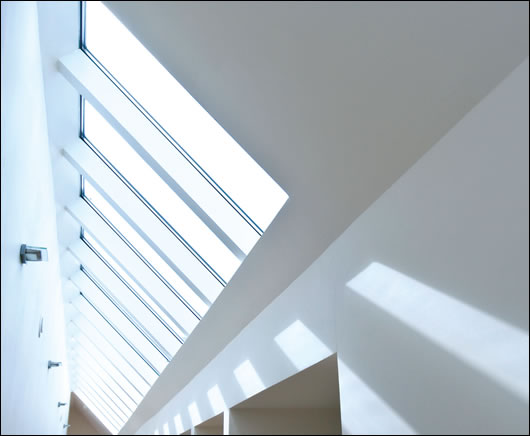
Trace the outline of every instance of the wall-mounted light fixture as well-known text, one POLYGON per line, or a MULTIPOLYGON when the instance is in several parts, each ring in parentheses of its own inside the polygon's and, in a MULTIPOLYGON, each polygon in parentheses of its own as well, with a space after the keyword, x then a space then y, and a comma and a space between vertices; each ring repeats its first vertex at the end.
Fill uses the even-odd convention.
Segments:
POLYGON ((48 261, 48 256, 47 249, 43 247, 37 247, 29 246, 25 244, 22 244, 20 250, 20 259, 23 264, 29 261, 48 261))
POLYGON ((67 403, 62 402, 58 402, 58 407, 59 407, 67 405, 67 403))
POLYGON ((61 362, 57 362, 51 361, 49 359, 48 364, 48 369, 52 368, 53 367, 58 367, 62 365, 62 363, 61 362))

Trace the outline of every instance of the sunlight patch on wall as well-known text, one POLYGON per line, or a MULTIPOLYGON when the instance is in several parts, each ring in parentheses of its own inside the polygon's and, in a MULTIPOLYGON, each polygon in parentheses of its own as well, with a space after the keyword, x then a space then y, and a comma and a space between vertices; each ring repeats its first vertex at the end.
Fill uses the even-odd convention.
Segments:
POLYGON ((184 432, 184 427, 182 421, 182 419, 180 414, 177 414, 174 418, 174 422, 177 434, 184 432))
POLYGON ((297 320, 276 336, 274 340, 281 349, 299 371, 309 366, 322 360, 332 354, 331 350, 306 327, 300 320, 297 320))
POLYGON ((338 361, 338 367, 340 383, 340 391, 344 393, 341 397, 342 431, 345 434, 417 434, 382 398, 381 398, 366 384, 339 358, 338 361))
POLYGON ((261 379, 257 373, 255 369, 249 360, 246 360, 234 370, 234 374, 242 390, 247 398, 263 390, 265 387, 261 379))
POLYGON ((218 414, 222 412, 227 408, 224 398, 218 385, 216 385, 207 391, 207 395, 211 406, 214 413, 218 414))
POLYGON ((484 373, 527 401, 529 393, 529 337, 527 333, 467 304, 379 263, 374 262, 349 282, 348 287, 453 354, 484 373))
POLYGON ((192 402, 188 407, 188 411, 193 425, 196 425, 202 422, 202 419, 197 405, 196 402, 192 402))

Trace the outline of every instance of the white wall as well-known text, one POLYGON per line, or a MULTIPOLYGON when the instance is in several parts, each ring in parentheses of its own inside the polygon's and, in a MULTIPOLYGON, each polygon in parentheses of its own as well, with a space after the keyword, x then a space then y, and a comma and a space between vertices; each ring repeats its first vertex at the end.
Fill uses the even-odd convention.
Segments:
POLYGON ((229 415, 229 422, 228 426, 230 435, 286 435, 290 434, 295 435, 305 434, 322 435, 330 435, 341 434, 340 413, 339 409, 251 409, 243 408, 239 409, 235 408, 230 410, 229 415))
POLYGON ((437 434, 528 433, 528 153, 528 63, 527 59, 463 119, 358 219, 327 253, 331 263, 341 263, 336 285, 340 298, 337 334, 343 429, 347 433, 433 433, 437 434))
POLYGON ((57 402, 69 402, 69 388, 66 367, 47 370, 47 360, 65 361, 64 327, 58 257, 54 195, 52 185, 40 51, 36 2, 2 2, 1 7, 1 195, 1 382, 1 434, 64 434, 63 424, 68 421, 68 407, 57 408, 57 402), (19 248, 23 244, 48 247, 49 262, 22 264, 19 260, 19 248), (38 326, 43 316, 43 335, 38 339, 38 326))
POLYGON ((452 129, 338 238, 310 267, 280 295, 159 412, 139 429, 138 433, 179 433, 332 354, 338 352, 342 426, 343 433, 528 433, 528 60, 525 61, 452 129))

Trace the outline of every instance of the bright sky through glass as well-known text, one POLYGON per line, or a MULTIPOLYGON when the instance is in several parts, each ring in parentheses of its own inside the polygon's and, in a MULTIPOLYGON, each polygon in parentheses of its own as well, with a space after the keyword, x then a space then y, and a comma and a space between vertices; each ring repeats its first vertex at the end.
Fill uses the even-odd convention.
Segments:
POLYGON ((107 428, 112 431, 113 434, 117 434, 122 425, 116 424, 116 421, 109 417, 108 413, 105 413, 105 407, 101 406, 97 401, 91 398, 95 398, 88 392, 87 388, 83 389, 79 387, 74 391, 81 401, 91 408, 90 409, 107 428))
POLYGON ((109 161, 139 192, 199 254, 225 281, 229 280, 240 265, 240 261, 195 214, 139 155, 133 149, 91 105, 86 100, 85 105, 85 135, 94 145, 109 161))
POLYGON ((83 2, 85 6, 83 48, 91 59, 108 71, 145 111, 153 124, 146 120, 116 88, 121 104, 109 108, 93 93, 84 94, 84 108, 81 132, 87 143, 139 196, 126 191, 130 198, 113 198, 106 189, 111 179, 98 180, 99 172, 83 178, 83 197, 107 224, 88 222, 82 234, 86 244, 72 249, 80 261, 82 271, 70 278, 81 292, 71 305, 75 313, 69 324, 73 388, 80 398, 112 433, 120 431, 157 378, 204 315, 289 197, 274 181, 143 46, 100 1, 83 2), (126 109, 139 117, 132 126, 119 117, 126 109), (88 102, 91 98, 103 105, 111 117, 103 116, 88 102), (127 141, 121 128, 126 129, 132 142, 127 141))
MULTIPOLYGON (((97 191, 86 179, 84 194, 106 218, 130 243, 177 291, 202 317, 209 308, 189 287, 174 271, 156 252, 121 216, 97 191)), ((174 308, 176 303, 173 299, 177 298, 168 290, 167 295, 157 295, 156 298, 164 307, 170 308, 174 308)), ((176 313, 175 308, 171 312, 176 313)), ((153 274, 153 279, 157 279, 153 274)))
MULTIPOLYGON (((140 287, 135 285, 135 283, 129 276, 112 258, 103 247, 101 247, 89 232, 85 232, 84 238, 104 260, 119 274, 121 278, 126 284, 116 286, 112 288, 113 292, 126 309, 136 317, 139 321, 173 357, 180 346, 180 343, 173 333, 169 329, 169 328, 179 336, 184 338, 184 334, 162 311, 156 310, 158 306, 140 287), (167 327, 159 320, 155 314, 166 323, 167 327), (133 291, 127 288, 130 287, 133 291), (151 308, 153 312, 148 309, 151 308)), ((113 273, 105 266, 103 269, 108 275, 113 273)), ((100 279, 105 280, 102 276, 100 279)))
POLYGON ((207 112, 105 6, 99 1, 86 2, 86 46, 90 51, 151 115, 184 149, 264 232, 287 199, 287 195, 274 181, 207 112))
MULTIPOLYGON (((115 356, 117 352, 122 358, 122 360, 127 361, 129 365, 140 378, 144 380, 147 385, 151 386, 156 380, 156 374, 124 340, 95 311, 83 298, 79 298, 74 304, 75 308, 79 311, 80 315, 75 320, 76 324, 82 332, 86 334, 97 346, 105 345, 104 351, 108 354, 109 348, 105 346, 107 345, 116 351, 108 356, 115 356)), ((134 378, 129 378, 130 374, 124 373, 142 393, 144 390, 141 384, 137 383, 134 378)), ((135 397, 134 392, 130 394, 138 404, 141 400, 143 396, 135 397)), ((119 364, 120 360, 112 360, 119 364)))
MULTIPOLYGON (((111 355, 115 357, 117 356, 111 352, 110 356, 106 351, 101 351, 99 344, 97 345, 83 333, 79 331, 75 339, 75 348, 84 350, 95 359, 96 364, 91 366, 97 375, 104 374, 108 374, 112 377, 114 385, 114 392, 120 397, 120 401, 125 403, 126 407, 133 410, 148 390, 149 386, 133 371, 127 371, 127 365, 119 369, 116 365, 121 363, 121 358, 110 360, 111 355), (126 369, 125 373, 122 368, 126 369)), ((78 366, 83 366, 83 362, 78 366)))

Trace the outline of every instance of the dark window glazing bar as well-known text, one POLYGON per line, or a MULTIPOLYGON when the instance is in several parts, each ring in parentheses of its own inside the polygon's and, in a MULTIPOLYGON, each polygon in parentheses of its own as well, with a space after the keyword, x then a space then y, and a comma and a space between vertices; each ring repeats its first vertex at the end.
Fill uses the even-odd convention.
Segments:
POLYGON ((123 420, 114 410, 113 408, 109 406, 108 402, 104 400, 101 396, 91 385, 86 383, 81 377, 77 383, 80 384, 84 394, 91 399, 93 403, 101 408, 100 412, 110 420, 118 429, 122 427, 125 422, 123 420), (97 402, 93 401, 97 398, 97 402), (104 409, 106 413, 102 413, 104 409), (90 395, 87 393, 90 392, 90 395))
POLYGON ((98 314, 131 348, 153 371, 157 376, 161 376, 159 372, 154 366, 135 346, 117 329, 89 299, 81 291, 80 294, 98 314))
POLYGON ((252 219, 215 181, 187 152, 156 120, 107 69, 97 58, 94 54, 92 54, 86 44, 86 6, 81 8, 81 20, 82 26, 80 48, 87 56, 108 78, 117 88, 155 127, 168 141, 188 162, 216 191, 241 217, 252 229, 261 236, 263 231, 252 219))
MULTIPOLYGON (((91 325, 93 329, 97 331, 106 342, 129 366, 150 388, 151 384, 145 378, 138 370, 135 366, 131 364, 129 360, 111 343, 94 323, 89 319, 80 311, 78 309, 79 316, 81 316, 87 323, 91 325)), ((95 343, 74 320, 72 321, 85 337, 89 339, 95 347, 96 346, 101 352, 101 349, 95 343)), ((142 397, 143 395, 131 382, 131 384, 142 397)))
POLYGON ((151 204, 138 191, 107 159, 87 137, 83 135, 82 139, 88 146, 100 159, 117 177, 140 201, 168 229, 187 250, 191 252, 207 271, 211 274, 224 286, 226 286, 226 282, 192 246, 184 239, 151 204))
POLYGON ((93 407, 104 417, 119 431, 123 425, 118 423, 99 402, 95 400, 93 395, 86 387, 82 387, 86 385, 79 386, 79 383, 74 392, 78 391, 80 392, 91 401, 92 405, 89 407, 93 407))
POLYGON ((169 354, 141 323, 115 298, 113 294, 109 291, 96 279, 94 275, 87 270, 85 266, 81 266, 81 270, 103 294, 123 315, 145 338, 167 361, 172 360, 169 354))
MULTIPOLYGON (((146 302, 126 280, 116 271, 112 265, 110 265, 103 255, 97 251, 97 250, 84 236, 84 231, 81 236, 81 239, 92 251, 106 266, 124 285, 150 312, 181 344, 185 341, 176 333, 172 327, 168 325, 166 321, 152 308, 150 304, 146 302)), ((184 331, 184 329, 176 322, 180 329, 184 331)))
MULTIPOLYGON (((94 361, 99 368, 104 371, 111 380, 119 386, 121 391, 136 405, 138 404, 128 393, 122 386, 108 371, 101 363, 94 359, 94 361)), ((98 374, 94 373, 92 377, 96 377, 103 383, 121 400, 121 396, 116 393, 113 388, 110 387, 98 374)), ((77 341, 77 346, 85 352, 88 356, 92 356, 89 350, 87 350, 85 346, 81 343, 77 341)), ((123 403, 126 408, 132 412, 132 409, 125 403, 123 403)), ((81 367, 79 364, 76 366, 81 367)))
POLYGON ((125 412, 116 402, 112 397, 108 395, 106 391, 102 386, 103 385, 110 391, 119 398, 120 398, 115 392, 101 377, 97 377, 97 380, 95 374, 92 374, 78 363, 77 362, 76 369, 77 371, 83 373, 83 378, 90 379, 91 383, 98 387, 105 395, 105 396, 123 415, 128 416, 133 412, 124 402, 123 405, 127 407, 128 412, 125 412))
MULTIPOLYGON (((168 288, 193 314, 200 321, 201 317, 198 313, 187 301, 157 270, 134 246, 106 217, 83 193, 82 198, 102 219, 114 232, 142 261, 168 288)), ((200 296, 203 295, 191 281, 183 274, 178 274, 194 292, 200 296)), ((168 313, 164 310, 165 313, 178 325, 180 324, 168 313)))
MULTIPOLYGON (((109 359, 96 342, 91 339, 81 328, 75 321, 71 321, 76 327, 79 331, 82 336, 101 354, 106 357, 107 361, 129 384, 141 397, 145 396, 117 366, 114 362, 109 359)), ((126 361, 120 353, 110 344, 116 353, 118 354, 134 369, 130 363, 126 361)), ((135 371, 145 382, 149 387, 150 385, 135 369, 135 371)), ((136 401, 126 392, 127 395, 136 405, 136 401)))

